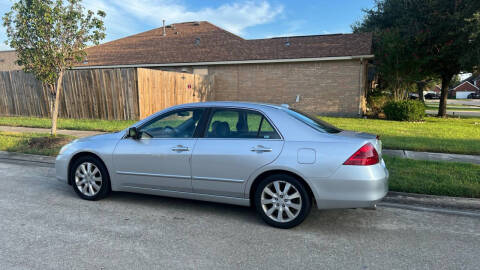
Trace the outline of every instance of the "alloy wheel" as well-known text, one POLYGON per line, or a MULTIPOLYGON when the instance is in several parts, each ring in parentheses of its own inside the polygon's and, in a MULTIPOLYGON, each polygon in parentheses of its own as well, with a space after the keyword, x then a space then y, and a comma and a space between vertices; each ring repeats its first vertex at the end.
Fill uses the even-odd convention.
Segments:
POLYGON ((75 183, 78 190, 83 194, 87 196, 93 196, 97 194, 100 190, 102 185, 103 180, 102 179, 102 175, 100 171, 94 163, 88 162, 84 162, 78 166, 75 175, 75 183))
POLYGON ((285 181, 281 181, 277 180, 270 183, 263 189, 261 196, 261 205, 264 212, 269 218, 277 222, 283 222, 281 223, 289 222, 295 219, 299 214, 302 207, 302 199, 299 192, 295 186, 285 181))

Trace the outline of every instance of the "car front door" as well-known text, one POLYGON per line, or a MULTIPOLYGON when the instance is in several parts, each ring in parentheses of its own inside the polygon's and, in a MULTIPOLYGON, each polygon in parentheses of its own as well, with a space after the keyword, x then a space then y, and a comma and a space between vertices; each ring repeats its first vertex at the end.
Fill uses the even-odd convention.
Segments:
POLYGON ((182 109, 166 113, 139 127, 138 132, 141 138, 137 139, 127 137, 121 140, 118 144, 113 155, 117 183, 126 188, 133 188, 152 189, 187 192, 192 192, 190 159, 196 140, 194 136, 197 126, 205 110, 201 108, 195 108, 193 109, 182 109))
POLYGON ((242 109, 227 109, 219 108, 213 110, 206 126, 204 136, 197 141, 192 157, 192 184, 194 192, 213 195, 243 198, 246 181, 255 170, 275 160, 282 150, 283 141, 278 133, 263 114, 257 111, 242 109))

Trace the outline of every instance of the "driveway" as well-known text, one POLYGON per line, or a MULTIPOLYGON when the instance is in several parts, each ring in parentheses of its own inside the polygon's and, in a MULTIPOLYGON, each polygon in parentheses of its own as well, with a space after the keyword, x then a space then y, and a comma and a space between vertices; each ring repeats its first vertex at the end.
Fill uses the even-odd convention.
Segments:
POLYGON ((0 163, 0 253, 0 269, 249 269, 253 268, 268 269, 280 268, 304 269, 477 269, 480 255, 480 218, 381 207, 375 211, 363 210, 348 210, 314 211, 302 225, 290 230, 273 229, 261 222, 249 208, 186 200, 122 193, 116 193, 103 201, 91 202, 78 199, 70 187, 55 180, 53 168, 18 164, 0 163))

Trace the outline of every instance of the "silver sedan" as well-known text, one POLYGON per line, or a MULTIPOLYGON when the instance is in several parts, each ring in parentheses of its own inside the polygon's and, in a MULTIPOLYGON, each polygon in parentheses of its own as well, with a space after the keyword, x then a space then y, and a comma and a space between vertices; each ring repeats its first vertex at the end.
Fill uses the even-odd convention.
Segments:
POLYGON ((62 148, 56 160, 56 175, 59 180, 69 184, 80 197, 87 200, 97 200, 105 197, 112 191, 124 191, 226 203, 254 207, 262 219, 270 225, 281 228, 290 228, 299 224, 305 219, 314 204, 318 209, 371 207, 384 197, 388 190, 388 173, 381 155, 381 143, 378 137, 372 134, 344 131, 299 111, 276 105, 233 102, 209 102, 180 105, 168 108, 142 120, 124 131, 78 139, 62 148))

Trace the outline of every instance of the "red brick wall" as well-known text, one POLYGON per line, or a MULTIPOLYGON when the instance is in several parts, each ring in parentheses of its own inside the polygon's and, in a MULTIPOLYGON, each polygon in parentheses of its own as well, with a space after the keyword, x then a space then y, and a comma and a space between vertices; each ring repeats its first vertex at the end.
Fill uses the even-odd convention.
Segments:
POLYGON ((278 104, 286 103, 293 107, 304 111, 321 115, 344 116, 358 116, 361 97, 365 86, 365 65, 361 65, 359 60, 349 60, 347 61, 329 61, 293 63, 256 64, 209 66, 209 74, 215 74, 214 96, 216 100, 247 101, 264 102, 278 104), (299 103, 295 102, 297 94, 300 95, 299 103))
POLYGON ((468 82, 464 82, 463 84, 459 85, 455 88, 454 89, 453 88, 454 92, 461 91, 468 91, 475 92, 479 89, 475 87, 475 86, 468 82))

